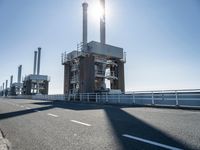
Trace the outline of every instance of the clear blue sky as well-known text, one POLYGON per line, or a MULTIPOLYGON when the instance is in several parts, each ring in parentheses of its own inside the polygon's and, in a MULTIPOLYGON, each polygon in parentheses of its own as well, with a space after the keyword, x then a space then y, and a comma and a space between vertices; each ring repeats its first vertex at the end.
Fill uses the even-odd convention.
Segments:
MULTIPOLYGON (((168 89, 177 89, 200 88, 200 8, 200 0, 107 0, 107 7, 109 11, 107 18, 107 43, 121 47, 127 52, 127 62, 125 66, 126 90, 145 90, 168 89)), ((33 73, 33 53, 40 45, 42 49, 41 73, 51 76, 50 89, 50 93, 63 93, 63 67, 61 64, 61 53, 65 51, 69 52, 76 48, 76 44, 81 42, 82 32, 82 8, 81 6, 82 0, 0 0, 0 61, 1 67, 0 74, 0 85, 13 74, 15 82, 17 79, 17 65, 23 64, 23 76, 33 73)), ((90 13, 89 30, 89 40, 95 40, 99 41, 99 22, 90 16, 92 16, 90 13)), ((96 0, 88 0, 89 4, 96 0)))

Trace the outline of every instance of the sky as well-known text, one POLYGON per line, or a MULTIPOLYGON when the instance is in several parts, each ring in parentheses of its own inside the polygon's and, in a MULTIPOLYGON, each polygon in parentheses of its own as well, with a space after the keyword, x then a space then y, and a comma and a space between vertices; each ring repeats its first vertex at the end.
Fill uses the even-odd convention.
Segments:
MULTIPOLYGON (((200 0, 107 0, 106 3, 106 42, 109 44, 122 47, 127 54, 127 61, 125 65, 125 83, 126 91, 133 91, 177 89, 200 89, 200 0)), ((41 74, 49 75, 51 79, 49 93, 52 94, 59 94, 63 93, 64 68, 61 64, 61 53, 66 51, 69 52, 76 49, 76 45, 82 41, 82 5, 83 0, 0 0, 0 81, 0 86, 4 81, 10 79, 10 75, 14 75, 14 81, 17 81, 17 67, 22 63, 22 76, 32 74, 33 70, 33 66, 34 52, 39 46, 42 47, 41 66, 41 74)), ((86 0, 89 4, 88 41, 99 41, 99 19, 94 10, 96 4, 98 0, 86 0)))

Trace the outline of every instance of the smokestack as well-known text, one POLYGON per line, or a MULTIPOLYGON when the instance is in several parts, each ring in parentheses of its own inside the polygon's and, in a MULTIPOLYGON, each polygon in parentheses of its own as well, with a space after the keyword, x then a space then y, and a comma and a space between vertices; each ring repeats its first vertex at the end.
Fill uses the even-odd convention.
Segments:
POLYGON ((100 19, 100 42, 103 44, 107 43, 106 42, 106 30, 105 15, 105 0, 100 0, 100 4, 103 10, 103 14, 100 19))
POLYGON ((10 80, 10 88, 11 88, 13 81, 13 75, 11 75, 10 80))
POLYGON ((41 51, 41 47, 39 47, 38 50, 38 62, 37 66, 38 64, 37 69, 37 75, 41 74, 40 73, 40 65, 41 51))
POLYGON ((37 60, 37 51, 34 51, 34 61, 33 74, 35 75, 36 74, 36 70, 37 60))
POLYGON ((85 2, 82 4, 83 10, 83 49, 84 51, 87 43, 87 17, 88 19, 87 14, 88 4, 89 3, 85 2))
POLYGON ((18 83, 21 83, 21 76, 22 70, 22 66, 21 64, 18 68, 18 83))
POLYGON ((6 91, 8 87, 8 80, 6 80, 6 89, 5 87, 6 91))

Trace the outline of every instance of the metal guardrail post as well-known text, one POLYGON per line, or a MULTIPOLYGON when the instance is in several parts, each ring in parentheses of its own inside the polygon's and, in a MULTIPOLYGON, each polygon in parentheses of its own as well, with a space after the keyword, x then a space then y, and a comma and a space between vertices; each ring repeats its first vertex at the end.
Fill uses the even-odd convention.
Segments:
POLYGON ((96 92, 96 103, 98 102, 98 97, 97 96, 98 96, 96 92))
POLYGON ((89 103, 89 93, 87 93, 87 100, 89 103))
POLYGON ((68 100, 69 102, 71 98, 71 94, 68 94, 68 100))
POLYGON ((79 96, 80 94, 80 101, 82 101, 82 94, 80 92, 79 96))
POLYGON ((118 103, 120 103, 120 94, 118 94, 118 103))
POLYGON ((179 106, 178 98, 178 94, 176 90, 175 92, 176 100, 176 106, 179 106))
POLYGON ((155 105, 154 96, 154 92, 152 92, 152 105, 155 105))
POLYGON ((108 96, 106 92, 106 102, 108 102, 108 96))
POLYGON ((133 100, 132 102, 133 102, 134 105, 136 102, 135 98, 135 94, 134 92, 132 96, 133 100))

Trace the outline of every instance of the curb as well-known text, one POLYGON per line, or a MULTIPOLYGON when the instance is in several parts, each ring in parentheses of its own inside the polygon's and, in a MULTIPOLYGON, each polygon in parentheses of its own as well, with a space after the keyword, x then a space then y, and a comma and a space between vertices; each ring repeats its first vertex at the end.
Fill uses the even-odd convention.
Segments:
POLYGON ((1 130, 0 131, 0 150, 11 150, 11 145, 9 141, 5 138, 5 136, 1 130))

